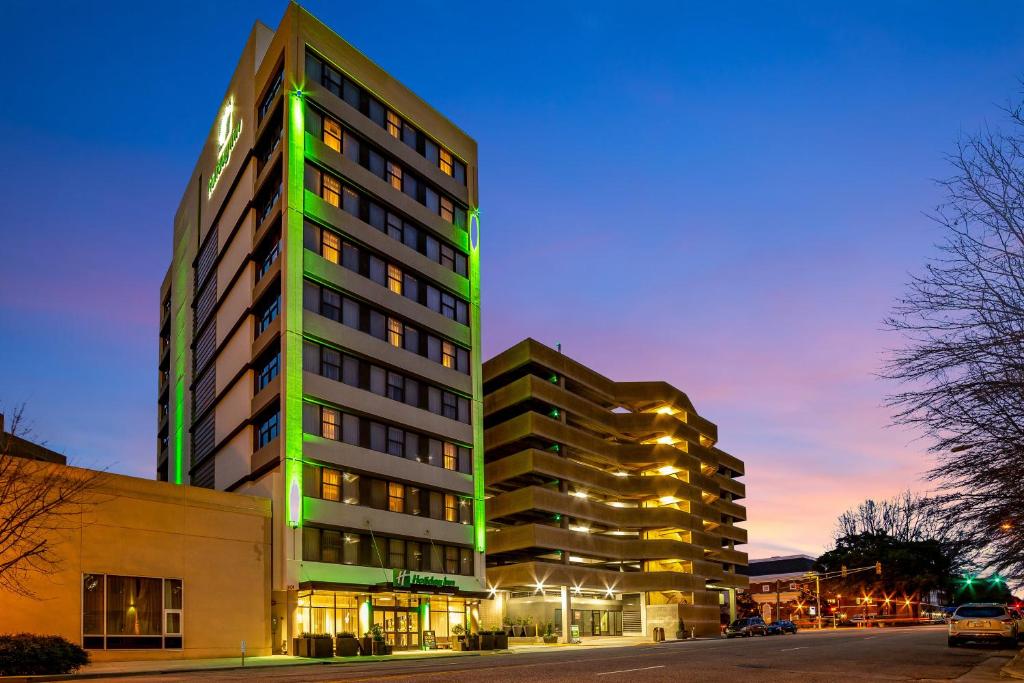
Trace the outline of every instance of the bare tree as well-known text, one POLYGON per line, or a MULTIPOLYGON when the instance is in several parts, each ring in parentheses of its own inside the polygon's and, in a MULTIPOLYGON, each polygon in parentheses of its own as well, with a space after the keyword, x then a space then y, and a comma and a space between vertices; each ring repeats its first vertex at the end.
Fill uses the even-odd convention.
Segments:
POLYGON ((862 534, 885 534, 901 542, 932 540, 947 542, 956 534, 934 514, 935 506, 933 499, 907 490, 893 498, 880 501, 869 499, 840 515, 836 524, 835 540, 862 534))
POLYGON ((933 509, 941 523, 954 530, 991 568, 1013 578, 1024 578, 1024 509, 1021 505, 1021 481, 1024 476, 1024 109, 1019 105, 1005 109, 1010 124, 1005 132, 986 128, 979 134, 963 137, 949 159, 955 171, 951 178, 941 183, 947 198, 933 216, 944 232, 936 256, 928 262, 922 274, 914 277, 887 324, 905 338, 905 345, 889 355, 883 374, 899 383, 899 390, 889 398, 896 423, 921 429, 937 459, 928 476, 942 487, 933 509))
POLYGON ((24 405, 15 410, 8 435, 0 431, 0 589, 30 597, 37 597, 31 586, 32 578, 53 574, 61 568, 59 547, 62 533, 81 528, 84 509, 95 501, 95 491, 100 472, 68 467, 14 455, 17 441, 30 434, 24 423, 24 405))

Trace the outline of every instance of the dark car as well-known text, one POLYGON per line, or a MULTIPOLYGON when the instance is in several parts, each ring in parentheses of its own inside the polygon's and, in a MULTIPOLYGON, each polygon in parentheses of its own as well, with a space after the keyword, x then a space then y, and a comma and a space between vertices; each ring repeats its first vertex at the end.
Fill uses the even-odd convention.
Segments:
POLYGON ((767 625, 766 628, 767 635, 783 635, 786 633, 791 633, 795 634, 797 631, 797 627, 792 621, 786 620, 779 620, 767 625))
POLYGON ((767 628, 765 622, 759 617, 746 618, 736 619, 726 627, 725 632, 726 638, 741 637, 750 637, 755 635, 762 636, 767 635, 767 628))

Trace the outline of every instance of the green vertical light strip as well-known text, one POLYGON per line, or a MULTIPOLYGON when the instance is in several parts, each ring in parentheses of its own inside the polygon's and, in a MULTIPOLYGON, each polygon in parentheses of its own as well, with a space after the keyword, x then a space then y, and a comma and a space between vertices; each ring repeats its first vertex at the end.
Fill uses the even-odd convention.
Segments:
POLYGON ((473 439, 474 516, 476 552, 486 552, 486 530, 485 493, 482 367, 480 267, 480 225, 479 208, 474 208, 469 215, 469 273, 470 277, 472 365, 471 369, 473 394, 472 407, 473 439))
POLYGON ((183 252, 186 239, 182 236, 181 249, 174 257, 177 267, 175 278, 171 283, 173 339, 171 351, 174 370, 173 378, 174 387, 173 455, 174 461, 170 479, 176 484, 184 484, 184 453, 185 425, 186 351, 189 347, 188 336, 187 294, 190 283, 191 265, 183 252))
POLYGON ((294 89, 288 95, 287 203, 284 230, 285 254, 285 319, 284 350, 285 358, 284 423, 285 472, 288 525, 294 528, 302 525, 302 403, 303 399, 302 372, 303 241, 304 147, 304 108, 301 89, 294 89))

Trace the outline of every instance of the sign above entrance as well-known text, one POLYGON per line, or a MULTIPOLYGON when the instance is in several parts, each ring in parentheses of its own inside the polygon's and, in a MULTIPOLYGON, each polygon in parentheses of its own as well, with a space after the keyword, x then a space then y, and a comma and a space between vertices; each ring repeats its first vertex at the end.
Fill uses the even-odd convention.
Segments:
POLYGON ((440 576, 429 574, 419 574, 406 570, 392 569, 392 585, 394 588, 409 589, 445 590, 445 592, 452 591, 457 588, 457 584, 455 580, 444 576, 440 576))

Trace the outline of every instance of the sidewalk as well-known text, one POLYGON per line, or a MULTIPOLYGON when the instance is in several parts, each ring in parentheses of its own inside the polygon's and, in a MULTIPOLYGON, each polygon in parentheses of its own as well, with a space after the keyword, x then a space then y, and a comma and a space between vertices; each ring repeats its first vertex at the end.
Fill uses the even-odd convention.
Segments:
POLYGON ((1012 678, 1019 679, 1024 679, 1024 650, 1022 650, 1001 669, 1002 675, 1012 678))
MULTIPOLYGON (((618 636, 614 637, 583 637, 580 644, 555 643, 517 644, 506 650, 464 652, 448 650, 425 651, 421 650, 398 651, 388 656, 333 657, 328 659, 315 659, 284 655, 276 655, 245 658, 244 669, 285 666, 307 666, 348 664, 475 656, 499 656, 509 654, 554 651, 563 648, 599 647, 609 648, 628 647, 653 644, 649 637, 639 636, 618 636)), ((96 662, 88 665, 76 674, 54 676, 0 677, 0 683, 72 680, 82 680, 94 678, 193 672, 216 670, 237 670, 243 668, 240 657, 227 658, 158 660, 143 660, 112 662, 96 662)), ((689 641, 664 641, 668 643, 689 641)))

